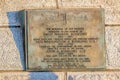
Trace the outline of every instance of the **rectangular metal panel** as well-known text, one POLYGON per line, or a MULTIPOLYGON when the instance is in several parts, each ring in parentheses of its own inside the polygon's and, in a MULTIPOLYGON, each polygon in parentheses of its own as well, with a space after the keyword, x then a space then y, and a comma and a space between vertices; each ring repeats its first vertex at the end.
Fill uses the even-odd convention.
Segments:
POLYGON ((27 70, 47 71, 76 71, 80 70, 97 69, 104 69, 105 67, 105 49, 104 30, 104 10, 101 8, 82 8, 78 9, 68 9, 48 10, 26 10, 26 25, 25 30, 26 40, 26 50, 27 58, 26 56, 27 62, 27 70))

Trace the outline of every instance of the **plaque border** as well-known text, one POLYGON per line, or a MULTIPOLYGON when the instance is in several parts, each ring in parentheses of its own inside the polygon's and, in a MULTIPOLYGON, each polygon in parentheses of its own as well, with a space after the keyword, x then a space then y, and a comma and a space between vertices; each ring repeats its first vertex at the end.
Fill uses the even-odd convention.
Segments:
POLYGON ((24 30, 25 34, 24 39, 25 43, 24 48, 25 46, 25 61, 26 65, 25 66, 25 70, 30 71, 41 71, 46 72, 46 71, 48 72, 52 71, 57 72, 66 71, 64 72, 68 71, 72 71, 70 72, 76 71, 74 72, 83 71, 99 71, 107 69, 106 68, 106 49, 105 34, 105 20, 104 9, 100 7, 101 8, 69 8, 65 9, 67 8, 63 9, 64 8, 61 9, 27 9, 23 11, 24 13, 24 30), (104 52, 103 54, 105 59, 104 63, 104 67, 103 65, 100 69, 100 67, 94 68, 82 68, 78 69, 74 68, 76 69, 70 68, 72 69, 68 68, 70 69, 65 68, 67 69, 62 68, 64 69, 60 68, 61 69, 53 69, 55 68, 49 69, 45 69, 47 70, 42 69, 44 70, 40 69, 36 68, 37 69, 29 69, 28 62, 28 21, 27 23, 28 19, 28 11, 33 10, 39 10, 43 11, 41 10, 45 11, 46 10, 46 11, 50 10, 51 12, 51 10, 56 11, 62 11, 60 10, 65 11, 63 10, 68 11, 66 10, 70 11, 68 10, 72 11, 73 9, 73 11, 78 10, 80 9, 100 9, 101 10, 102 24, 101 25, 104 29, 103 36, 104 34, 103 38, 104 36, 104 48, 102 48, 104 52))

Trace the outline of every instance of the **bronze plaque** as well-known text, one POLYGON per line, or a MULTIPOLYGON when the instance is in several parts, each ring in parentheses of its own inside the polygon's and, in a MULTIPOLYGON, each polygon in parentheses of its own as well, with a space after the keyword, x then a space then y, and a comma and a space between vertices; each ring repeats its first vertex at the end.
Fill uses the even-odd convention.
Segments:
POLYGON ((81 8, 79 9, 67 9, 47 10, 27 10, 25 11, 26 15, 25 40, 26 52, 26 56, 27 70, 47 71, 74 71, 92 69, 104 69, 105 67, 105 50, 104 31, 104 10, 101 8, 81 8))

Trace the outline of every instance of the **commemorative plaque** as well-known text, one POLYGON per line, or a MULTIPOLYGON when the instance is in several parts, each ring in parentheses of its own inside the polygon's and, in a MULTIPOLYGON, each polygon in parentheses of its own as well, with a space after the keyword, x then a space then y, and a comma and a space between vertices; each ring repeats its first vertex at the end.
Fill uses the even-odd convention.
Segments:
POLYGON ((105 67, 105 50, 104 31, 104 10, 101 8, 80 8, 78 9, 66 9, 46 10, 25 10, 25 45, 27 70, 46 71, 74 71, 92 69, 104 69, 105 67))

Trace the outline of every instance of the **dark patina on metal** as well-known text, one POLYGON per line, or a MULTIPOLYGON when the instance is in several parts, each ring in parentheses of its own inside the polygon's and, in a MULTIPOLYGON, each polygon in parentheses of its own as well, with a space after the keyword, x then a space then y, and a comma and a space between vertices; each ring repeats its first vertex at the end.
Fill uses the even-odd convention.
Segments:
POLYGON ((78 9, 67 9, 47 10, 25 10, 25 41, 26 65, 27 63, 26 68, 27 70, 38 71, 74 71, 94 69, 104 69, 105 67, 105 51, 104 28, 104 10, 101 8, 80 8, 78 9))

